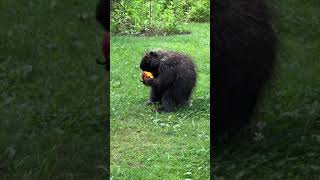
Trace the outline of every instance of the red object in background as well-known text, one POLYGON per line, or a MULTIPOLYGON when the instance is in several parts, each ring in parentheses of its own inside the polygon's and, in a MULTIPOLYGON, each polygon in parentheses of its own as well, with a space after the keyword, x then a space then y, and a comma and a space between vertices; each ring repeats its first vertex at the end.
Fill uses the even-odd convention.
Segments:
POLYGON ((104 54, 105 58, 106 66, 107 70, 110 70, 110 34, 108 31, 106 34, 106 39, 104 40, 103 47, 104 54))

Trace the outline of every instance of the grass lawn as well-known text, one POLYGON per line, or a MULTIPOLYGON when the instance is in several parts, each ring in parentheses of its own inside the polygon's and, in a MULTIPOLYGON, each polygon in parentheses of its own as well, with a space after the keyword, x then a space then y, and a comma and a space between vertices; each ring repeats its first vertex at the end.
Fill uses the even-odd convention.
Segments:
POLYGON ((217 177, 216 179, 273 180, 277 179, 282 180, 286 179, 295 180, 317 180, 320 176, 320 20, 320 5, 318 0, 303 1, 295 0, 292 1, 286 0, 274 1, 273 5, 275 12, 275 28, 279 37, 279 46, 278 59, 279 61, 274 79, 267 91, 255 120, 259 121, 261 126, 257 130, 257 137, 255 139, 250 139, 235 143, 226 147, 218 147, 217 152, 217 156, 215 169, 217 177))
POLYGON ((24 1, 1 0, 0 5, 0 141, 0 179, 7 180, 17 180, 74 179, 78 180, 85 179, 104 179, 106 166, 105 151, 106 139, 104 128, 108 108, 106 78, 106 74, 103 68, 95 64, 95 59, 98 55, 102 59, 100 41, 103 36, 102 28, 97 30, 94 14, 96 1, 80 1, 75 0, 65 1, 44 1, 40 0, 24 1), (83 18, 79 18, 80 14, 83 18))
POLYGON ((209 23, 205 24, 183 24, 182 28, 193 32, 188 35, 180 35, 163 37, 145 37, 119 36, 111 35, 111 70, 110 81, 111 89, 111 152, 111 174, 114 179, 185 179, 189 178, 194 179, 209 179, 209 157, 210 139, 209 118, 210 98, 209 94, 210 84, 210 47, 209 49, 210 36, 209 23), (156 113, 152 107, 148 107, 144 104, 148 99, 150 89, 140 82, 141 76, 141 71, 139 67, 140 61, 145 52, 154 48, 161 48, 186 53, 192 57, 197 65, 198 77, 198 81, 192 97, 192 105, 181 109, 173 113, 156 113))

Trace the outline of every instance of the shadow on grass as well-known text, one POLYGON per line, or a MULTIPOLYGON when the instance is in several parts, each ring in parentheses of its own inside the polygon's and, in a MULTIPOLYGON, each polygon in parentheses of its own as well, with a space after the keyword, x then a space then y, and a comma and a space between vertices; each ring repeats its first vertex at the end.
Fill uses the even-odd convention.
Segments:
MULTIPOLYGON (((194 112, 197 111, 201 112, 208 113, 210 109, 209 110, 210 104, 210 98, 204 97, 194 97, 196 98, 191 98, 188 103, 189 104, 183 105, 181 105, 176 107, 174 112, 165 112, 161 114, 165 114, 176 113, 192 111, 194 112)), ((137 100, 137 104, 139 104, 139 106, 144 106, 142 107, 148 108, 155 112, 156 112, 156 109, 161 106, 159 102, 151 105, 147 105, 148 99, 149 98, 139 98, 141 99, 137 100)))

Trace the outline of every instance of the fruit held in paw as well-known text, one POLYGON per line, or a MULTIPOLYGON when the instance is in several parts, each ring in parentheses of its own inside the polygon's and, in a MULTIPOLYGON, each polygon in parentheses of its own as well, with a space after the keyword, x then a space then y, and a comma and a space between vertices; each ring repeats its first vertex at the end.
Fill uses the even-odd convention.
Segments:
POLYGON ((154 78, 152 73, 147 71, 143 71, 142 74, 142 79, 143 81, 150 78, 154 78))

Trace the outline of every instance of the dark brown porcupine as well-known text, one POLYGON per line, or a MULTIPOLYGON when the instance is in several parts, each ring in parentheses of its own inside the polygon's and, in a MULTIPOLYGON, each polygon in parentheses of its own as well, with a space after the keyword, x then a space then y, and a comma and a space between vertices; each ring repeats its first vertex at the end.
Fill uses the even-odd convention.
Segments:
POLYGON ((216 0, 216 12, 213 12, 213 21, 212 28, 215 32, 215 42, 213 53, 213 103, 212 107, 213 111, 212 115, 213 119, 213 133, 215 137, 220 137, 223 135, 233 135, 248 125, 253 114, 260 95, 265 85, 270 78, 273 72, 276 56, 276 41, 275 34, 272 28, 271 21, 270 12, 264 0, 216 0))
POLYGON ((175 107, 179 105, 185 105, 188 101, 192 93, 192 91, 196 83, 196 73, 195 66, 191 58, 185 55, 179 53, 166 51, 150 51, 143 57, 141 61, 140 68, 144 71, 148 71, 153 74, 154 78, 145 80, 144 84, 151 87, 150 99, 150 103, 160 102, 161 106, 158 110, 168 112, 174 111, 175 107))

